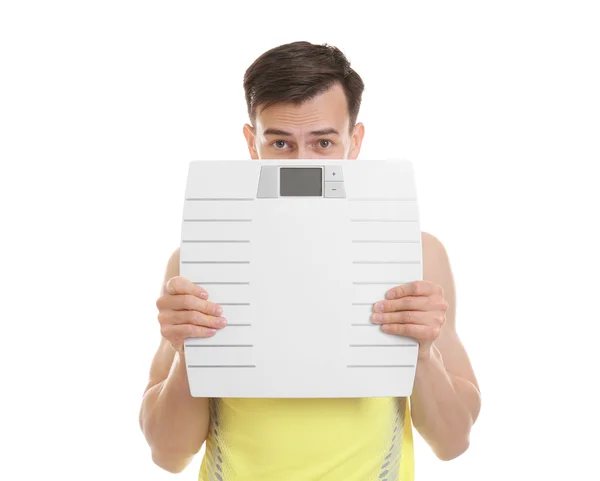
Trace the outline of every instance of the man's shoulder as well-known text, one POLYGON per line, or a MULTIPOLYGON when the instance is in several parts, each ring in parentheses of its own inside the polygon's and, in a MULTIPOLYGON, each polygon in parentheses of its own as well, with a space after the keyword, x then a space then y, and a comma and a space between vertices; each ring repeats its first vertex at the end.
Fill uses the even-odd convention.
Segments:
POLYGON ((447 279, 452 276, 449 257, 446 248, 440 239, 436 236, 427 232, 421 232, 423 272, 423 278, 440 284, 442 280, 447 279))
POLYGON ((163 279, 163 290, 168 280, 172 278, 180 275, 180 248, 178 247, 170 252, 166 266, 163 279))
POLYGON ((179 263, 180 257, 180 248, 178 245, 173 251, 171 254, 169 261, 179 263))
POLYGON ((179 272, 180 256, 180 247, 176 247, 171 253, 168 262, 167 270, 171 273, 175 272, 176 270, 178 274, 179 272))
POLYGON ((436 236, 430 233, 422 231, 421 234, 421 240, 423 252, 423 255, 439 255, 445 255, 446 251, 445 247, 441 240, 436 236))

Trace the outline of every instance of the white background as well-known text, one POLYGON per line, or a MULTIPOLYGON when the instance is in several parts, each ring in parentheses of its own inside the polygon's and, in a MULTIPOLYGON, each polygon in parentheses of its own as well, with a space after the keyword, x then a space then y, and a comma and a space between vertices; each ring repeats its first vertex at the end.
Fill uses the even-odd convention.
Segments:
POLYGON ((415 431, 417 480, 598 479, 598 344, 600 296, 598 238, 600 126, 600 16, 597 2, 568 1, 438 2, 245 2, 236 8, 229 3, 122 1, 3 2, 0 8, 0 188, 2 216, 1 254, 1 479, 136 480, 196 479, 201 455, 178 477, 156 468, 138 426, 138 412, 151 358, 160 340, 155 305, 167 259, 179 242, 182 204, 188 161, 203 158, 248 158, 241 127, 247 120, 241 79, 245 70, 261 52, 288 41, 303 40, 340 46, 367 84, 359 119, 367 125, 362 157, 403 157, 415 162, 423 229, 439 237, 448 249, 456 281, 458 300, 457 326, 480 381, 483 401, 481 415, 472 432, 470 450, 451 462, 438 461, 415 431))

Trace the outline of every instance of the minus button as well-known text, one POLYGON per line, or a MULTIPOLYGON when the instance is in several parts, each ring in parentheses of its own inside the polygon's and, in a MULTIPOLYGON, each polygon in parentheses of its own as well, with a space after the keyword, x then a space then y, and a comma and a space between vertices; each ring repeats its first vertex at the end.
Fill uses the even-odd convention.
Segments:
POLYGON ((325 182, 325 198, 345 198, 344 182, 325 182))

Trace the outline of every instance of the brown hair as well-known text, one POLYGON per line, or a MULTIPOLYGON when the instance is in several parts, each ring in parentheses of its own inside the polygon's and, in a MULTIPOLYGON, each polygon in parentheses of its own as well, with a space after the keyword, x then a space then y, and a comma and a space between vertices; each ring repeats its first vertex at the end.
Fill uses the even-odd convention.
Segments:
POLYGON ((350 67, 350 63, 344 54, 337 48, 326 44, 318 45, 303 41, 299 41, 278 46, 267 51, 257 58, 246 71, 243 82, 248 112, 251 122, 254 123, 258 107, 264 109, 279 102, 289 102, 300 104, 328 90, 337 82, 343 87, 347 101, 351 130, 355 125, 360 107, 364 84, 360 76, 350 67))

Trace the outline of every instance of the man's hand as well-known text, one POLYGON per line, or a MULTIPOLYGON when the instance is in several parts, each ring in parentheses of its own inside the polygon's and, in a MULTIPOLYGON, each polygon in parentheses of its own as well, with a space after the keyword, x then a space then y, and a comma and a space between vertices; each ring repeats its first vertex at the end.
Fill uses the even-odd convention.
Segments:
POLYGON ((172 346, 178 353, 183 353, 184 349, 183 345, 186 338, 195 337, 204 338, 213 336, 217 330, 226 326, 226 320, 221 316, 222 308, 216 304, 209 301, 207 291, 189 280, 181 276, 176 276, 169 279, 163 287, 163 293, 155 303, 159 310, 158 319, 161 326, 161 334, 172 346))
POLYGON ((395 287, 386 293, 386 299, 375 303, 372 319, 374 323, 380 324, 383 331, 387 333, 414 338, 419 342, 419 359, 427 359, 430 355, 432 343, 437 339, 446 320, 446 315, 449 305, 444 298, 444 293, 442 287, 429 281, 419 280, 395 287))

